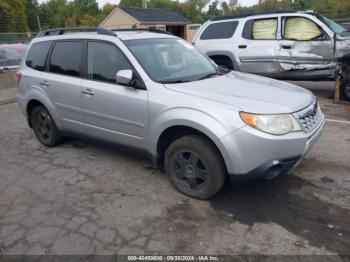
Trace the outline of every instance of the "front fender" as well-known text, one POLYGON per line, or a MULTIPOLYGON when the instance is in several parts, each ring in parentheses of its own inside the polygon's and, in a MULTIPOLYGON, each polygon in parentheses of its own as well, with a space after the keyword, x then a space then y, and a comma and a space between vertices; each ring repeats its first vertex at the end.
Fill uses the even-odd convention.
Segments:
MULTIPOLYGON (((209 137, 219 150, 225 161, 226 165, 230 163, 228 155, 229 154, 220 139, 231 133, 236 130, 229 129, 220 121, 214 117, 206 113, 199 110, 188 108, 174 108, 176 109, 171 109, 164 112, 157 117, 155 119, 151 124, 150 129, 150 153, 155 156, 157 156, 157 147, 158 141, 162 133, 167 129, 171 127, 180 126, 184 126, 189 127, 195 129, 209 137)), ((237 130, 242 126, 239 126, 235 128, 237 130)))

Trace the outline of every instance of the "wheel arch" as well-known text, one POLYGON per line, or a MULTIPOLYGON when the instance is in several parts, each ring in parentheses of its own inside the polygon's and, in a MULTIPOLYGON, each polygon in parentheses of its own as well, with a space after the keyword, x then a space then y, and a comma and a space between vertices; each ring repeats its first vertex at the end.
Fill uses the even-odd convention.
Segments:
POLYGON ((55 123, 58 128, 60 129, 63 127, 63 123, 57 113, 57 109, 56 108, 49 98, 44 94, 41 91, 33 89, 31 93, 26 97, 23 110, 30 125, 30 112, 37 106, 41 105, 45 107, 49 112, 55 123))
POLYGON ((239 70, 239 68, 236 60, 234 54, 233 56, 232 52, 227 51, 223 50, 216 50, 214 51, 210 51, 205 54, 214 61, 217 59, 228 59, 231 63, 233 68, 231 69, 234 70, 239 70))
POLYGON ((184 123, 182 124, 178 124, 169 126, 160 132, 158 138, 154 147, 154 153, 157 164, 163 164, 164 160, 165 153, 167 149, 173 141, 182 137, 195 134, 205 138, 216 148, 218 152, 221 156, 224 161, 225 166, 226 170, 229 170, 229 165, 231 165, 231 160, 230 162, 229 156, 224 146, 218 137, 209 130, 196 127, 184 123))

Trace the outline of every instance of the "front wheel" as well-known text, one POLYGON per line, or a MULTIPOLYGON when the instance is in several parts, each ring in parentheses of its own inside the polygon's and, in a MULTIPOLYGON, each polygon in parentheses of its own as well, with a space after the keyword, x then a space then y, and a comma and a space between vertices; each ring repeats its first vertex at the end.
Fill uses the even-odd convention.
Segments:
POLYGON ((30 115, 30 121, 34 132, 38 140, 44 145, 50 147, 54 146, 61 142, 62 138, 60 133, 57 127, 49 113, 47 109, 43 106, 38 106, 33 109, 33 110, 30 115))
POLYGON ((178 191, 188 196, 199 199, 210 199, 223 187, 226 175, 226 168, 220 153, 212 143, 205 138, 195 135, 189 135, 181 138, 172 143, 167 150, 165 156, 165 169, 171 182, 178 191))
POLYGON ((346 77, 348 78, 343 79, 340 86, 340 91, 342 98, 343 99, 347 101, 350 101, 350 77, 346 77))

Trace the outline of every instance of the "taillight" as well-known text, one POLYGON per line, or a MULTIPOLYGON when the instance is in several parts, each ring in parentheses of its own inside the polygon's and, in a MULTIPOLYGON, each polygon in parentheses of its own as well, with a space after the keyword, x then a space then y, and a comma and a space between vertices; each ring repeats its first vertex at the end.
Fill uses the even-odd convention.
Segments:
POLYGON ((16 74, 16 82, 17 86, 18 86, 21 80, 22 76, 21 72, 17 71, 16 74))

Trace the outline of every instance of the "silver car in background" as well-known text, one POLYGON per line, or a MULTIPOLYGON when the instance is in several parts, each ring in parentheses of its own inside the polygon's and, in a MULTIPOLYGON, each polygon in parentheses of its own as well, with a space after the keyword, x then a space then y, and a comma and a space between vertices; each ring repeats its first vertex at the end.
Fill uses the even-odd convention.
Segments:
POLYGON ((219 67, 190 44, 179 38, 153 30, 110 30, 95 28, 95 32, 67 33, 67 28, 42 32, 33 40, 17 74, 18 89, 17 98, 21 109, 39 141, 46 146, 56 146, 65 134, 77 134, 142 150, 152 157, 158 164, 164 164, 165 170, 175 188, 188 196, 201 199, 211 198, 221 189, 227 177, 233 182, 259 177, 269 179, 288 172, 294 168, 315 143, 321 134, 325 120, 314 95, 305 89, 286 83, 258 76, 229 71, 219 67))

